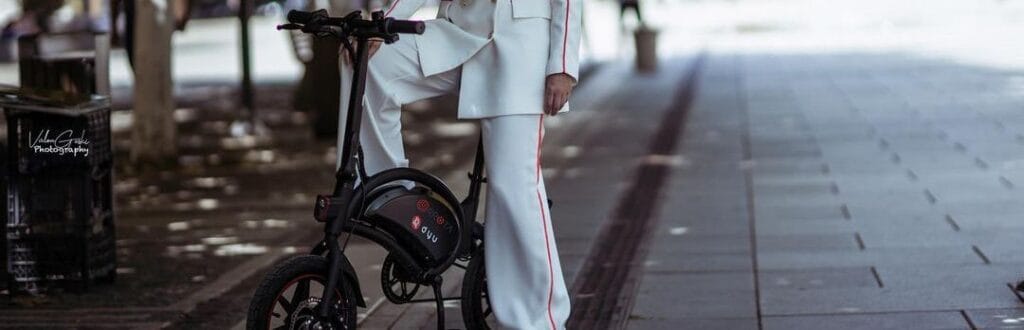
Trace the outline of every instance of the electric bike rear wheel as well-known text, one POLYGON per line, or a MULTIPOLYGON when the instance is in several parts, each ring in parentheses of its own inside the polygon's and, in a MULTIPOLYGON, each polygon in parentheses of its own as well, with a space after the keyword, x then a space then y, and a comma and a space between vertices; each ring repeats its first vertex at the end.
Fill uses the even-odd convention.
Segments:
POLYGON ((328 275, 328 261, 322 256, 306 255, 292 258, 279 265, 265 277, 256 291, 249 308, 246 329, 251 330, 306 329, 356 329, 356 300, 351 286, 343 285, 335 290, 334 314, 330 319, 330 324, 324 326, 316 316, 328 275))
POLYGON ((461 306, 463 318, 467 329, 474 330, 480 330, 497 328, 496 324, 496 320, 491 309, 487 287, 487 279, 484 258, 484 250, 482 247, 475 250, 470 260, 465 272, 463 279, 461 306))

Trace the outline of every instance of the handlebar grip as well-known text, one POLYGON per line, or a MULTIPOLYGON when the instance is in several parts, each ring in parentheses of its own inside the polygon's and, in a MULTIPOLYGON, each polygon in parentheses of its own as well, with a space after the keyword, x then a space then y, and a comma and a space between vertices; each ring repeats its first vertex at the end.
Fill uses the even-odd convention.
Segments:
POLYGON ((391 33, 410 34, 422 34, 425 30, 425 24, 423 21, 401 20, 391 20, 387 27, 387 32, 391 33))
POLYGON ((292 23, 299 24, 305 24, 309 22, 315 15, 311 12, 295 10, 290 10, 287 15, 287 20, 292 23))

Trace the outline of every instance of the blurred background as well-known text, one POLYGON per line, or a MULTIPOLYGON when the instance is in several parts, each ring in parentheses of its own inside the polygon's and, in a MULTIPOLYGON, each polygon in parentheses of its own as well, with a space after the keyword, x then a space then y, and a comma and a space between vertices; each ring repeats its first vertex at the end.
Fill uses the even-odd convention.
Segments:
MULTIPOLYGON (((580 83, 574 92, 571 112, 546 120, 544 163, 560 256, 574 301, 571 328, 693 329, 952 329, 1024 327, 1024 298, 1014 289, 1024 272, 1023 238, 1024 126, 1024 0, 879 1, 873 0, 639 0, 639 15, 616 0, 579 0, 584 9, 580 83)), ((81 289, 55 284, 32 294, 18 294, 13 276, 0 283, 0 328, 242 328, 249 297, 270 266, 315 244, 321 229, 308 213, 316 195, 332 188, 339 88, 337 42, 275 30, 288 10, 326 8, 334 15, 390 5, 378 0, 133 0, 37 0, 0 0, 0 84, 26 87, 24 37, 74 35, 52 54, 83 50, 92 74, 79 77, 96 83, 88 92, 109 96, 113 178, 110 184, 117 259, 114 282, 81 289)), ((456 120, 454 95, 407 104, 403 113, 406 147, 413 165, 438 175, 463 192, 478 128, 475 122, 456 120)), ((356 238, 347 253, 357 268, 369 308, 359 310, 361 327, 372 329, 432 327, 433 305, 392 305, 380 292, 379 275, 385 250, 356 238)), ((414 18, 429 19, 436 15, 438 1, 428 0, 414 18)), ((49 41, 31 41, 39 59, 64 58, 46 54, 49 41)), ((463 328, 456 304, 449 306, 449 328, 463 328)))

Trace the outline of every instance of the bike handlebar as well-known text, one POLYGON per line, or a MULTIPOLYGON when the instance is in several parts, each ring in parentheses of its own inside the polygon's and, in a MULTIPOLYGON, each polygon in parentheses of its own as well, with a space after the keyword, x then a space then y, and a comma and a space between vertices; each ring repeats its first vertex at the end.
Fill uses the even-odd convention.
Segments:
POLYGON ((287 13, 287 19, 291 24, 305 25, 309 24, 340 27, 354 33, 379 34, 385 35, 398 34, 422 34, 425 29, 425 25, 422 21, 400 20, 388 17, 376 17, 372 20, 363 19, 360 15, 354 13, 344 17, 329 17, 325 11, 321 10, 311 12, 292 10, 287 13))
POLYGON ((287 20, 292 23, 297 24, 305 24, 312 20, 314 16, 312 12, 302 11, 296 10, 292 10, 287 13, 287 20))
POLYGON ((395 33, 414 34, 422 34, 425 30, 425 22, 420 21, 390 19, 386 23, 387 29, 395 33))

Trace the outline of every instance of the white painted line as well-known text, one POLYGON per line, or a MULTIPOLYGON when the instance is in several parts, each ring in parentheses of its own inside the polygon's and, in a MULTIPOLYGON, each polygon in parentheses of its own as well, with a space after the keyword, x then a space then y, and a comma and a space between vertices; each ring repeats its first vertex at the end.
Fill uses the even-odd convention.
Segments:
POLYGON ((358 314, 357 326, 360 325, 386 301, 386 297, 381 297, 366 310, 366 312, 358 314))

